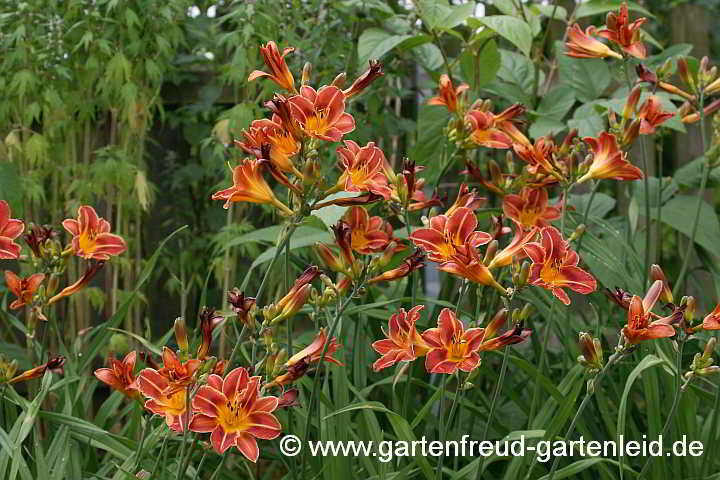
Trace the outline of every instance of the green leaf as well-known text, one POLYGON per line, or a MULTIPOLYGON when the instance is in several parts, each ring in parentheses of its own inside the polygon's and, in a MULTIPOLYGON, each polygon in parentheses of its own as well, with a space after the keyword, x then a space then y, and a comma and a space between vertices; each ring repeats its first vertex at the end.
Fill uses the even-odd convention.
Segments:
MULTIPOLYGON (((314 211, 311 214, 321 219, 325 226, 329 228, 337 223, 349 208, 335 205, 330 205, 314 211)), ((358 193, 348 192, 339 192, 329 196, 322 201, 330 201, 339 199, 356 197, 358 193)), ((294 233, 299 236, 303 236, 303 233, 299 229, 294 233)), ((313 233, 319 233, 316 229, 313 233)))
POLYGON ((555 5, 559 2, 551 2, 554 3, 550 5, 534 4, 529 7, 530 10, 544 16, 565 22, 567 19, 567 11, 563 6, 555 5))
MULTIPOLYGON (((597 192, 594 197, 588 213, 588 218, 603 218, 615 208, 616 202, 614 198, 606 194, 597 192)), ((575 207, 575 212, 580 220, 584 214, 591 196, 588 192, 587 194, 571 194, 568 201, 568 205, 575 207)))
POLYGON ((423 105, 419 107, 418 117, 417 136, 416 143, 411 154, 411 158, 415 159, 418 165, 426 166, 423 175, 429 184, 433 184, 442 169, 441 160, 443 149, 446 148, 446 142, 437 140, 444 138, 443 131, 447 125, 450 118, 447 109, 442 106, 423 105))
POLYGON ((568 113, 575 103, 575 94, 573 88, 567 85, 560 84, 543 96, 537 110, 537 114, 554 119, 561 120, 568 113))
POLYGON ((565 55, 565 47, 562 43, 558 42, 556 48, 559 73, 561 82, 570 86, 575 92, 577 99, 584 102, 589 102, 600 97, 610 85, 612 78, 608 65, 603 59, 596 59, 576 58, 565 55))
MULTIPOLYGON (((399 440, 403 440, 409 442, 417 441, 417 438, 410 427, 407 421, 399 415, 390 412, 387 417, 391 424, 395 433, 399 440)), ((433 471, 427 458, 421 455, 417 455, 413 457, 415 462, 418 464, 426 478, 430 479, 434 478, 433 471)))
POLYGON ((532 139, 536 139, 545 136, 550 135, 554 136, 559 134, 568 129, 568 127, 565 122, 549 117, 539 116, 531 123, 529 130, 529 134, 532 139))
POLYGON ((472 0, 467 3, 453 6, 449 6, 445 0, 416 0, 414 3, 422 20, 429 29, 451 29, 465 21, 469 17, 473 15, 475 8, 475 2, 472 0))
POLYGON ((574 110, 573 118, 568 121, 568 128, 578 128, 578 137, 584 137, 589 136, 594 137, 596 136, 605 129, 605 118, 597 112, 595 103, 587 103, 574 110))
POLYGON ((532 40, 533 36, 530 26, 524 21, 514 17, 506 15, 498 15, 478 18, 479 21, 490 29, 494 31, 517 47, 524 55, 529 56, 532 45, 532 40))
MULTIPOLYGON (((557 479, 570 478, 577 478, 576 475, 600 463, 609 463, 623 468, 636 475, 639 473, 628 466, 623 466, 618 462, 612 459, 604 458, 590 458, 576 461, 571 464, 556 471, 553 478, 557 479)), ((542 476, 537 480, 548 480, 549 475, 542 476)))
MULTIPOLYGON (((643 358, 627 377, 624 388, 618 412, 617 427, 618 440, 625 433, 627 410, 627 404, 630 392, 633 384, 642 373, 643 371, 663 363, 665 361, 650 353, 643 358)), ((624 472, 622 467, 623 463, 623 457, 619 455, 620 477, 623 478, 624 472)))
POLYGON ((495 79, 501 65, 501 57, 496 43, 494 39, 488 39, 480 45, 482 49, 478 52, 470 48, 464 50, 460 57, 460 66, 463 77, 474 91, 485 86, 495 79))
POLYGON ((378 28, 370 28, 362 32, 358 40, 358 64, 360 69, 364 69, 370 59, 379 59, 404 41, 413 37, 410 35, 395 35, 378 28))
MULTIPOLYGON (((698 197, 694 195, 678 195, 663 205, 661 216, 661 221, 689 238, 692 232, 692 228, 698 204, 698 197)), ((696 233, 695 242, 714 255, 720 258, 720 223, 714 209, 706 201, 700 200, 700 209, 699 226, 696 233)), ((657 209, 651 209, 651 217, 657 220, 657 209)))
POLYGON ((355 403, 339 409, 323 417, 323 420, 326 420, 337 415, 353 411, 360 410, 366 410, 366 409, 379 411, 390 414, 395 414, 381 403, 376 401, 365 401, 363 402, 355 403))
POLYGON ((625 0, 592 0, 588 2, 578 5, 574 16, 579 19, 585 17, 599 14, 618 9, 626 2, 629 10, 638 12, 643 15, 654 18, 654 16, 651 12, 634 2, 628 2, 625 0))
POLYGON ((435 45, 431 43, 426 43, 411 49, 418 62, 426 69, 432 71, 439 69, 443 65, 444 61, 440 49, 435 45))
MULTIPOLYGON (((678 168, 673 177, 679 185, 689 188, 697 188, 700 186, 703 174, 704 157, 701 156, 678 168)), ((708 187, 714 186, 720 183, 720 169, 716 168, 712 168, 708 181, 708 187)))

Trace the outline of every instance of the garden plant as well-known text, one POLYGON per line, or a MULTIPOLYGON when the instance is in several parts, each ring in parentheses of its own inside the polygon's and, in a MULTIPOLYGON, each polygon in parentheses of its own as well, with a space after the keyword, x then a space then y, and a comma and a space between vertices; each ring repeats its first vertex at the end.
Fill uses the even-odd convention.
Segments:
POLYGON ((708 56, 694 56, 693 44, 670 44, 658 35, 660 16, 648 2, 380 0, 215 2, 97 0, 60 2, 31 1, 3 7, 0 118, 0 263, 5 284, 0 293, 0 478, 17 479, 438 479, 679 478, 720 479, 720 368, 714 365, 720 318, 720 228, 714 198, 720 154, 720 74, 708 56), (677 138, 686 139, 699 156, 679 167, 666 161, 677 138), (216 77, 197 89, 186 77, 212 69, 216 77), (617 448, 593 453, 578 446, 591 441, 617 448), (166 149, 167 138, 180 131, 185 146, 166 149))

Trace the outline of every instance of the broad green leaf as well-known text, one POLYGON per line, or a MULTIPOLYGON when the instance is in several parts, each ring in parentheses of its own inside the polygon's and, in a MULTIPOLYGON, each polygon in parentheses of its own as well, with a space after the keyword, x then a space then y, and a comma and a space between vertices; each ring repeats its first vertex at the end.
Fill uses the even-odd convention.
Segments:
MULTIPOLYGON (((347 211, 348 207, 330 205, 315 211, 311 214, 321 219, 325 226, 329 228, 337 223, 347 211)), ((327 197, 324 201, 330 201, 345 198, 355 197, 359 194, 350 192, 338 192, 327 197)), ((294 234, 294 236, 302 237, 308 234, 315 234, 319 232, 313 229, 313 232, 303 232, 299 231, 304 227, 300 227, 294 234)))
MULTIPOLYGON (((557 479, 570 478, 577 478, 576 476, 582 472, 601 463, 608 463, 623 468, 636 475, 639 473, 628 466, 623 466, 618 462, 612 459, 599 457, 597 458, 589 458, 576 461, 571 464, 556 471, 553 478, 557 479)), ((548 480, 549 475, 542 476, 537 480, 548 480)))
MULTIPOLYGON (((535 66, 529 58, 519 53, 503 49, 500 49, 501 61, 501 66, 497 74, 497 79, 485 87, 485 90, 503 97, 512 102, 517 102, 525 104, 530 104, 534 83, 534 76, 536 72, 535 66)), ((542 85, 544 81, 544 73, 540 70, 538 79, 538 83, 542 85)))
MULTIPOLYGON (((616 203, 615 199, 604 193, 597 192, 592 200, 588 214, 589 219, 596 218, 603 218, 615 208, 616 203)), ((568 201, 568 205, 575 207, 574 214, 578 216, 578 221, 582 221, 582 216, 584 215, 587 205, 590 200, 591 194, 587 193, 588 194, 571 194, 568 201)))
POLYGON ((448 30, 464 22, 469 17, 473 15, 475 8, 475 0, 470 0, 469 2, 458 5, 450 5, 444 0, 415 0, 414 3, 420 17, 425 24, 430 29, 435 29, 448 30))
POLYGON ((568 113, 575 103, 575 94, 573 88, 567 85, 560 84, 543 96, 539 105, 536 113, 542 116, 558 120, 562 120, 564 116, 568 113))
POLYGON ((591 102, 583 105, 576 109, 572 119, 568 120, 568 128, 578 128, 578 137, 584 137, 589 136, 594 137, 596 136, 605 129, 605 120, 603 116, 596 111, 596 102, 591 102))
POLYGON ((411 38, 411 35, 395 35, 378 28, 370 28, 362 32, 358 40, 358 64, 360 69, 364 69, 370 59, 379 59, 404 41, 411 38))
POLYGON ((549 18, 550 17, 556 20, 559 20, 565 22, 567 19, 567 10, 556 2, 551 2, 553 3, 549 5, 537 4, 532 4, 529 8, 530 10, 549 18))
POLYGON ((600 97, 610 85, 611 81, 611 74, 607 63, 601 59, 594 59, 576 58, 565 55, 565 47, 559 42, 556 47, 558 67, 561 82, 570 86, 575 92, 577 99, 584 102, 589 102, 600 97))
POLYGON ((23 213, 23 196, 20 178, 18 174, 16 165, 10 162, 0 161, 0 199, 6 200, 10 206, 14 218, 19 218, 23 213))
MULTIPOLYGON (((677 169, 673 177, 678 184, 684 187, 691 188, 697 188, 700 186, 703 174, 704 157, 699 157, 683 165, 677 169)), ((708 181, 708 186, 714 186, 720 183, 720 170, 716 167, 711 170, 708 181)))
MULTIPOLYGON (((315 229, 308 229, 312 231, 302 236, 294 234, 291 238, 289 244, 289 249, 293 250, 298 248, 302 248, 314 245, 317 242, 332 242, 332 237, 330 233, 326 231, 325 232, 315 229)), ((250 268, 250 271, 254 270, 257 266, 270 261, 274 258, 277 248, 274 246, 264 252, 254 260, 250 268)))
POLYGON ((532 40, 533 36, 530 26, 524 21, 514 17, 506 15, 495 15, 497 16, 483 17, 477 19, 490 29, 494 31, 517 47, 524 55, 529 56, 532 45, 532 40))
POLYGON ((432 71, 439 69, 443 64, 443 58, 440 50, 434 43, 425 43, 412 49, 412 53, 420 64, 426 69, 432 71))
MULTIPOLYGON (((698 204, 698 197, 694 195, 678 195, 663 205, 661 221, 690 238, 698 204)), ((699 226, 696 233, 695 242, 717 257, 720 257, 720 223, 714 209, 706 201, 700 200, 700 209, 699 226)), ((657 219, 657 209, 651 209, 651 218, 657 219)))
POLYGON ((628 9, 649 17, 655 17, 652 13, 635 2, 628 2, 625 0, 592 0, 588 2, 580 4, 576 10, 575 15, 576 18, 581 18, 593 15, 601 14, 613 10, 618 10, 624 3, 628 3, 628 9))
POLYGON ((354 403, 346 406, 335 411, 323 417, 323 420, 326 420, 337 415, 353 411, 367 409, 372 410, 379 411, 390 414, 395 414, 381 403, 376 401, 366 401, 364 402, 354 403))
POLYGON ((433 184, 440 173, 442 168, 441 164, 443 149, 447 148, 446 141, 437 139, 444 139, 443 131, 447 125, 450 118, 449 114, 446 108, 442 106, 421 105, 419 109, 418 116, 417 138, 415 146, 412 151, 411 158, 415 159, 418 165, 426 166, 423 175, 429 184, 433 184))
POLYGON ((496 43, 494 39, 488 39, 481 44, 481 50, 478 52, 470 48, 465 49, 460 58, 460 63, 461 71, 466 82, 475 90, 483 87, 495 79, 501 64, 501 57, 496 43))

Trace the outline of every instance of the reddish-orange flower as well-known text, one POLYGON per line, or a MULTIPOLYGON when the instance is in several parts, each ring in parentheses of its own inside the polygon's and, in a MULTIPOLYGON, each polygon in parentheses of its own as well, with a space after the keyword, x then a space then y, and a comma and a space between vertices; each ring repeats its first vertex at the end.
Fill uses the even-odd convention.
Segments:
POLYGON ((173 388, 168 378, 153 368, 145 368, 139 374, 136 381, 139 390, 147 399, 144 405, 146 409, 153 413, 164 417, 169 428, 177 432, 183 432, 189 417, 186 406, 187 388, 173 388))
POLYGON ((459 208, 467 208, 474 211, 482 206, 487 202, 487 198, 480 196, 474 188, 471 192, 466 184, 461 184, 455 201, 445 213, 445 215, 449 217, 459 208))
POLYGON ((443 205, 435 193, 428 199, 424 193, 425 179, 417 179, 417 174, 422 171, 424 167, 416 165, 416 161, 405 158, 403 162, 403 167, 402 174, 390 185, 392 192, 391 199, 407 207, 408 211, 414 211, 435 206, 443 205))
POLYGON ((513 144, 513 149, 518 156, 528 164, 527 168, 528 172, 534 175, 537 174, 549 175, 555 171, 554 162, 554 155, 557 151, 557 147, 554 141, 550 138, 541 137, 535 140, 534 144, 526 143, 517 143, 513 144))
POLYGON ((424 254, 418 249, 403 260, 401 264, 397 267, 372 278, 367 282, 370 284, 386 281, 393 281, 407 276, 414 271, 420 268, 424 267, 424 254))
POLYGON ((410 236, 415 245, 424 249, 428 254, 430 260, 436 262, 444 262, 452 259, 455 254, 459 251, 463 253, 467 245, 474 248, 492 241, 492 236, 485 232, 475 230, 477 226, 477 218, 472 210, 463 207, 457 209, 450 215, 436 215, 430 219, 428 228, 421 228, 414 231, 410 236))
POLYGON ((195 374, 202 362, 197 359, 189 359, 184 362, 180 360, 176 353, 168 347, 164 347, 163 352, 163 367, 157 372, 167 379, 169 383, 167 388, 163 393, 169 395, 175 391, 182 389, 184 390, 187 386, 193 383, 195 374))
POLYGON ((381 217, 377 216, 370 216, 365 208, 358 206, 354 206, 349 209, 343 217, 345 221, 351 228, 351 246, 354 251, 363 254, 370 254, 384 251, 392 239, 393 230, 391 225, 381 217))
POLYGON ((642 300, 639 296, 634 295, 630 301, 627 324, 623 329, 623 333, 630 344, 635 344, 645 340, 670 337, 675 336, 675 329, 670 325, 676 318, 675 314, 655 320, 651 322, 652 314, 651 310, 659 298, 663 290, 663 282, 660 280, 656 280, 642 300))
POLYGON ((572 57, 585 58, 601 58, 612 57, 622 59, 622 55, 614 51, 606 45, 593 37, 596 33, 596 28, 593 26, 589 26, 584 33, 579 25, 575 23, 568 29, 566 46, 568 50, 567 55, 572 57))
POLYGON ((235 288, 227 293, 227 298, 232 310, 237 314, 239 320, 244 324, 252 327, 250 312, 256 305, 256 298, 247 296, 237 288, 235 288))
POLYGON ((484 264, 483 259, 476 248, 466 244, 464 248, 456 252, 451 259, 440 264, 438 269, 446 272, 469 280, 473 282, 493 287, 504 293, 505 289, 496 281, 488 267, 484 264))
POLYGON ((532 226, 544 227, 548 226, 550 221, 556 220, 561 217, 561 207, 549 205, 548 198, 548 192, 544 189, 535 189, 526 187, 522 189, 519 195, 513 194, 506 195, 503 200, 503 211, 506 216, 520 223, 525 227, 534 227, 532 226))
POLYGON ((603 179, 608 178, 618 180, 633 180, 640 179, 644 177, 643 171, 630 163, 627 158, 627 153, 619 149, 615 136, 607 132, 602 132, 598 138, 585 137, 584 141, 589 144, 591 150, 593 155, 592 162, 587 173, 577 180, 579 184, 590 179, 603 179))
POLYGON ((263 158, 263 145, 270 145, 268 159, 281 171, 294 173, 297 177, 303 177, 293 163, 292 158, 299 152, 299 147, 298 143, 291 133, 283 127, 281 119, 274 113, 272 120, 262 119, 253 121, 248 131, 243 131, 244 141, 235 141, 236 144, 249 154, 253 155, 257 158, 263 158))
POLYGON ((227 189, 216 192, 212 196, 212 200, 225 200, 224 208, 227 210, 232 202, 247 202, 265 204, 271 204, 289 216, 292 212, 288 207, 277 199, 262 174, 262 161, 255 159, 244 159, 242 163, 233 169, 233 186, 227 189))
POLYGON ((348 89, 342 90, 346 98, 350 98, 362 92, 376 79, 384 75, 382 70, 383 66, 378 60, 372 59, 369 62, 369 68, 354 81, 348 89))
POLYGON ((640 134, 651 134, 655 132, 655 128, 671 118, 676 114, 665 111, 664 110, 659 100, 656 96, 651 96, 642 104, 636 116, 641 120, 640 129, 640 134))
POLYGON ((318 91, 308 86, 301 87, 300 94, 288 99, 292 115, 305 134, 311 137, 326 141, 335 142, 342 140, 343 135, 355 130, 355 122, 352 116, 345 112, 345 97, 343 93, 338 87, 331 85, 321 87, 318 91))
POLYGON ((617 12, 612 12, 607 15, 606 22, 606 28, 598 31, 598 35, 607 39, 619 46, 624 51, 630 55, 637 58, 645 58, 647 53, 645 45, 641 42, 640 37, 641 33, 640 28, 648 19, 644 17, 639 18, 630 24, 629 20, 628 6, 625 2, 617 12))
POLYGON ((513 119, 517 116, 522 114, 525 110, 523 106, 519 104, 515 104, 504 111, 497 115, 489 111, 484 111, 476 109, 468 112, 465 117, 465 121, 470 131, 470 139, 473 143, 490 148, 503 149, 511 148, 514 143, 529 144, 529 140, 521 133, 513 123, 513 119))
POLYGON ((266 66, 270 69, 270 73, 258 70, 252 71, 248 78, 249 82, 261 77, 268 77, 282 88, 291 92, 295 91, 294 82, 294 78, 287 65, 284 57, 288 54, 294 51, 294 47, 286 47, 281 55, 274 41, 270 41, 264 46, 260 47, 266 66))
POLYGON ((85 271, 81 277, 72 284, 66 287, 48 300, 48 304, 52 304, 63 298, 71 295, 81 290, 90 283, 90 282, 105 265, 106 261, 102 260, 98 261, 89 261, 85 271))
POLYGON ((718 304, 712 312, 705 316, 703 320, 702 327, 705 330, 720 330, 720 304, 718 304))
POLYGON ((530 284, 551 290, 554 296, 558 298, 567 306, 571 303, 569 297, 563 289, 567 287, 576 292, 587 295, 596 289, 596 282, 593 276, 578 267, 579 257, 576 252, 570 249, 569 242, 563 239, 561 234, 555 227, 546 227, 541 230, 542 243, 529 243, 524 246, 524 251, 532 261, 529 280, 530 284))
POLYGON ((11 218, 11 212, 9 204, 4 200, 0 200, 0 259, 15 259, 19 257, 21 249, 20 245, 14 243, 14 240, 21 235, 25 227, 23 221, 11 218))
POLYGON ((286 295, 275 304, 278 311, 278 316, 273 319, 271 323, 276 323, 291 317, 305 304, 310 296, 312 288, 311 282, 321 273, 318 267, 313 265, 307 268, 296 280, 286 295))
POLYGON ((398 362, 408 362, 423 356, 429 351, 430 347, 416 330, 416 323, 420 316, 420 312, 426 307, 418 304, 407 312, 402 307, 390 317, 388 324, 389 329, 385 334, 387 338, 376 341, 372 344, 373 349, 382 356, 373 364, 373 370, 378 371, 391 366, 398 362))
POLYGON ((108 221, 98 216, 93 207, 89 206, 81 206, 78 210, 78 219, 67 219, 62 222, 65 229, 73 235, 71 247, 74 253, 79 256, 88 259, 107 260, 112 256, 122 254, 127 248, 124 239, 117 235, 109 233, 111 227, 108 221))
POLYGON ((340 158, 344 170, 338 181, 338 186, 349 192, 371 192, 381 196, 387 200, 392 193, 388 183, 386 172, 391 169, 382 151, 372 141, 362 148, 352 140, 347 140, 344 147, 337 147, 337 154, 340 158))
POLYGON ((32 299, 37 289, 44 280, 46 275, 40 273, 36 273, 26 278, 21 278, 11 271, 7 270, 5 272, 5 282, 8 288, 17 298, 8 306, 12 309, 18 309, 24 306, 32 303, 32 299))
MULTIPOLYGON (((492 258, 488 265, 489 269, 511 265, 514 257, 524 257, 523 247, 537 235, 539 228, 533 227, 526 231, 521 224, 514 220, 515 228, 515 235, 509 244, 492 258)), ((499 228, 499 233, 503 234, 505 230, 500 223, 499 228)))
POLYGON ((450 78, 446 73, 440 76, 438 91, 439 95, 428 100, 428 105, 441 105, 446 107, 449 111, 453 113, 458 111, 458 101, 462 96, 465 91, 469 89, 469 85, 464 83, 455 88, 450 78))
POLYGON ((223 379, 217 375, 210 375, 207 385, 200 386, 192 401, 193 410, 197 412, 193 417, 189 427, 192 432, 211 433, 210 438, 214 450, 221 454, 234 445, 246 458, 253 462, 257 462, 259 451, 256 438, 270 440, 279 436, 282 430, 281 424, 272 413, 278 406, 278 398, 273 396, 260 396, 260 376, 250 377, 245 368, 236 368, 223 379))
POLYGON ((331 356, 337 351, 337 349, 341 346, 334 337, 328 341, 327 335, 324 328, 320 330, 311 344, 288 359, 285 366, 290 367, 299 363, 304 362, 309 364, 318 362, 322 359, 342 366, 343 364, 331 356), (322 355, 326 342, 328 345, 324 357, 322 355))
POLYGON ((46 363, 43 364, 26 371, 10 379, 8 383, 13 384, 29 380, 31 379, 43 377, 48 370, 53 373, 62 375, 64 372, 65 357, 61 356, 51 356, 46 363))
POLYGON ((95 370, 94 374, 99 380, 132 399, 140 399, 141 395, 138 389, 135 375, 133 371, 135 367, 137 356, 137 351, 132 351, 126 355, 122 361, 117 360, 114 356, 110 355, 108 359, 109 368, 102 368, 95 370))

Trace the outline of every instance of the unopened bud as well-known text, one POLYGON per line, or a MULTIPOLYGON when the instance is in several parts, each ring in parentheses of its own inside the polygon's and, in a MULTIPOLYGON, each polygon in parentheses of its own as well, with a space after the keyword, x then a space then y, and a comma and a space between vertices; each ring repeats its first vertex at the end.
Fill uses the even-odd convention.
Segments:
POLYGON ((303 68, 302 75, 301 84, 304 86, 308 85, 310 81, 312 70, 312 65, 310 62, 306 62, 303 68))
POLYGON ((653 281, 661 280, 663 283, 663 289, 660 298, 664 303, 673 303, 673 298, 672 291, 669 286, 667 279, 663 271, 659 265, 653 264, 651 267, 650 276, 653 281))
POLYGON ((345 72, 342 72, 336 76, 331 85, 336 87, 342 89, 346 81, 347 76, 345 72))
POLYGON ((177 343, 179 348, 181 352, 187 354, 189 350, 189 345, 186 325, 183 317, 178 317, 175 321, 174 326, 174 330, 177 343))
POLYGON ((497 253, 499 245, 497 240, 493 240, 488 244, 483 262, 486 266, 493 260, 497 253))

